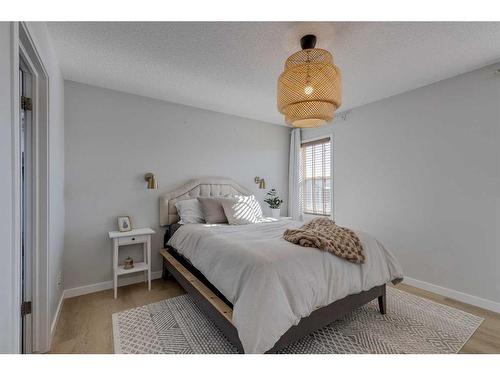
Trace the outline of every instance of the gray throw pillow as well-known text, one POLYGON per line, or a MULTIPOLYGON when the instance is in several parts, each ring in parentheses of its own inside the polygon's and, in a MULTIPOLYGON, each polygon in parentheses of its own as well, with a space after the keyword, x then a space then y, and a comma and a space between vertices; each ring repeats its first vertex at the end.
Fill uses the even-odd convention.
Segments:
POLYGON ((203 214, 201 210, 201 205, 197 199, 187 199, 189 200, 184 200, 176 202, 175 206, 177 209, 178 214, 180 218, 179 224, 198 223, 205 223, 204 219, 203 214))
POLYGON ((227 218, 224 212, 224 210, 220 201, 218 197, 197 197, 198 200, 201 206, 201 210, 203 214, 206 223, 211 224, 224 223, 228 223, 227 218))

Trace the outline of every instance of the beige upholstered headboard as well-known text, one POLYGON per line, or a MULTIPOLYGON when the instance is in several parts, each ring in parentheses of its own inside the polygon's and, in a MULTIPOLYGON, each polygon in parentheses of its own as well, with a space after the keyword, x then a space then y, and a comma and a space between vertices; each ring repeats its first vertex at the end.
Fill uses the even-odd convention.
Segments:
POLYGON ((218 196, 230 194, 238 194, 249 195, 253 194, 240 185, 230 179, 224 178, 210 177, 212 178, 203 178, 190 180, 190 181, 181 187, 171 192, 169 192, 160 196, 160 225, 163 226, 177 223, 179 220, 175 203, 181 200, 194 199, 200 196, 218 196))

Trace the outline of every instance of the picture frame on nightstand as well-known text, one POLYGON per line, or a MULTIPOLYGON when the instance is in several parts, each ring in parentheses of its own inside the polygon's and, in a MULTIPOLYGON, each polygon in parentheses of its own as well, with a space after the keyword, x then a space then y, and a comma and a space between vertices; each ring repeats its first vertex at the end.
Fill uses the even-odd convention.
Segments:
POLYGON ((117 221, 118 219, 118 228, 120 232, 127 232, 132 230, 131 220, 129 216, 118 216, 117 221))

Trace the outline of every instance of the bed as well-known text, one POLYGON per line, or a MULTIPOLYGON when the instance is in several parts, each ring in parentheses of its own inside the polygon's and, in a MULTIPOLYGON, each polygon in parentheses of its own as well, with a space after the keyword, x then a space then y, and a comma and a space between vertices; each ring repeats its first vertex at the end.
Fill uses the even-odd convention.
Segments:
POLYGON ((268 219, 261 223, 242 225, 214 224, 196 224, 178 225, 179 218, 174 204, 180 200, 195 198, 199 196, 218 196, 232 194, 251 195, 248 190, 229 179, 211 178, 193 180, 176 190, 160 197, 160 224, 166 227, 164 248, 161 252, 164 262, 164 275, 171 274, 194 299, 198 306, 208 315, 241 353, 274 353, 316 330, 325 326, 356 308, 377 298, 382 315, 386 309, 386 283, 402 280, 402 270, 394 256, 372 237, 362 232, 356 232, 363 244, 367 258, 363 265, 352 264, 327 252, 292 244, 281 238, 285 229, 298 227, 304 223, 285 219, 268 219))

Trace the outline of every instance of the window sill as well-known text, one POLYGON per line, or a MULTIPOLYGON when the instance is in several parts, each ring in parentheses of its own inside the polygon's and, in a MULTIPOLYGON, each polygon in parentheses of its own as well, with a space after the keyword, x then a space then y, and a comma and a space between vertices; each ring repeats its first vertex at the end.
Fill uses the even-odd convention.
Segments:
POLYGON ((312 212, 303 212, 304 215, 317 216, 327 217, 331 217, 331 215, 329 214, 312 213, 310 213, 312 212))

